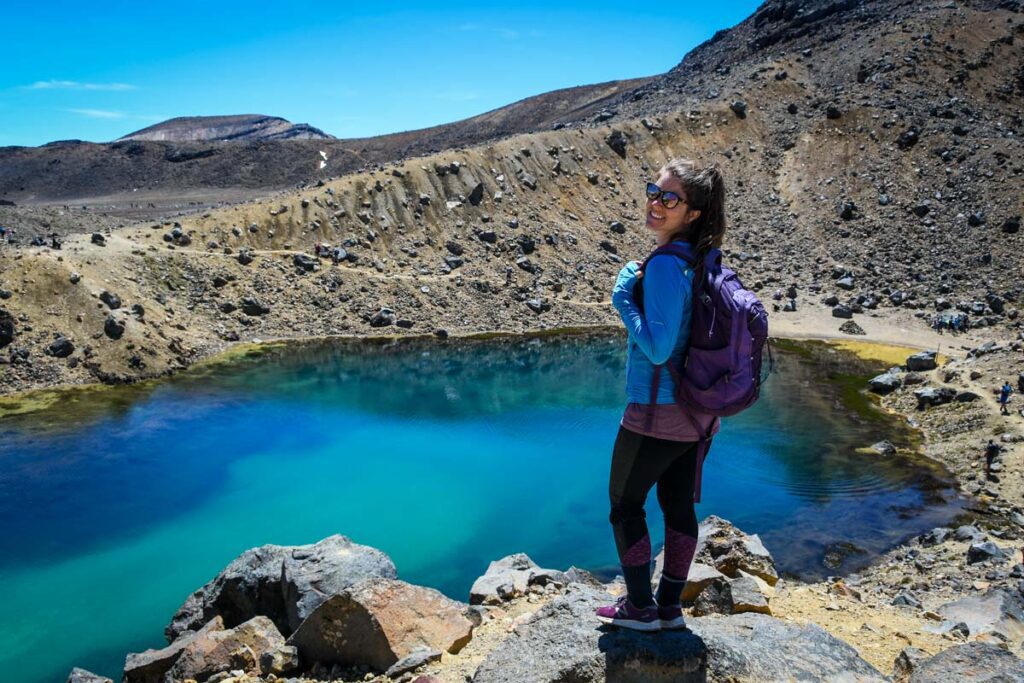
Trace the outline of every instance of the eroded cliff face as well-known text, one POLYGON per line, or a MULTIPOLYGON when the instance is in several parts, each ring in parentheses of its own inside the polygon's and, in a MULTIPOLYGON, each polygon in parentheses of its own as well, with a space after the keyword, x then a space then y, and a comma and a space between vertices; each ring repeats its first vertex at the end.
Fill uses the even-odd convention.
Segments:
POLYGON ((333 334, 450 334, 618 323, 607 301, 610 284, 625 259, 642 259, 651 245, 643 227, 643 185, 669 157, 682 156, 722 165, 728 185, 727 258, 749 285, 780 306, 822 310, 844 305, 851 314, 929 318, 937 312, 968 312, 975 327, 992 327, 994 337, 1018 335, 1022 238, 1018 227, 1024 208, 1019 127, 1022 14, 983 3, 911 12, 907 3, 877 1, 842 12, 843 21, 818 19, 819 29, 741 53, 745 60, 710 72, 711 53, 748 32, 751 22, 695 51, 658 89, 635 101, 608 100, 608 111, 583 125, 521 135, 388 164, 267 197, 169 221, 115 229, 92 242, 88 234, 69 238, 61 252, 44 248, 0 249, 0 306, 12 319, 12 340, 3 347, 3 391, 68 381, 129 381, 182 367, 234 340, 333 334), (337 264, 313 256, 316 241, 344 249, 337 264), (71 356, 46 355, 57 333, 74 342, 71 356), (97 297, 105 290, 117 293, 124 305, 115 311, 97 297), (674 82, 676 108, 659 112, 674 82), (877 15, 888 6, 890 21, 877 15))

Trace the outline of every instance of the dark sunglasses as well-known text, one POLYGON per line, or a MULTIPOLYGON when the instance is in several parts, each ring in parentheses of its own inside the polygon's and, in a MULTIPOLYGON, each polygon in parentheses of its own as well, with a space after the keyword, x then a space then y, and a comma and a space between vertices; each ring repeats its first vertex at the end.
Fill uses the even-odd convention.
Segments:
POLYGON ((648 199, 652 201, 657 200, 667 209, 672 209, 681 202, 686 203, 676 192, 663 190, 656 184, 649 181, 646 185, 646 195, 648 199))

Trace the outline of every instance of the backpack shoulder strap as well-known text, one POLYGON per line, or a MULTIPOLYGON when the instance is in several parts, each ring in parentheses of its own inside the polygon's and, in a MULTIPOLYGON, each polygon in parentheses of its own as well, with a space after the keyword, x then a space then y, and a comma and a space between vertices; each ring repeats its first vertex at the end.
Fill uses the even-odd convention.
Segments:
POLYGON ((696 266, 696 259, 691 250, 675 241, 657 248, 645 259, 641 267, 641 270, 645 269, 649 261, 653 258, 659 255, 667 254, 676 256, 684 260, 691 268, 696 266))

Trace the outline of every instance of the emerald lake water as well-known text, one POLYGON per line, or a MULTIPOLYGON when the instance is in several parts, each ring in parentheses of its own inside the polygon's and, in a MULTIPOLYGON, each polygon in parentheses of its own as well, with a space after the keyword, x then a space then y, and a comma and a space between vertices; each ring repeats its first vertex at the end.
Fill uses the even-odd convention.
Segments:
MULTIPOLYGON (((624 403, 624 338, 590 336, 478 342, 307 345, 283 347, 188 373, 157 385, 68 394, 56 405, 42 411, 0 418, 0 672, 21 683, 61 682, 76 664, 119 681, 125 653, 166 645, 161 631, 184 599, 245 549, 267 543, 305 545, 337 532, 389 553, 405 581, 434 587, 461 601, 492 559, 523 551, 544 567, 580 566, 610 578, 618 570, 608 516, 607 481, 611 449, 624 403)), ((899 541, 955 518, 962 506, 944 471, 918 458, 886 458, 855 451, 883 438, 911 447, 915 436, 897 419, 880 414, 857 392, 871 365, 845 359, 820 343, 778 352, 776 368, 755 408, 725 421, 706 464, 700 518, 716 513, 761 536, 783 574, 810 579, 853 572, 899 541)), ((653 494, 648 506, 653 541, 661 543, 661 520, 653 494)))

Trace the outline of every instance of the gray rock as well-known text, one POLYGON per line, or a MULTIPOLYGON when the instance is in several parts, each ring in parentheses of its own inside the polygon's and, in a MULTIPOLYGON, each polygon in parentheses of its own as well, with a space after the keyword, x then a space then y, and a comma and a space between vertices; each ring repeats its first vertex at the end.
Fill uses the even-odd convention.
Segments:
POLYGON ((393 310, 383 307, 371 316, 369 323, 371 327, 382 327, 394 324, 397 318, 393 310))
POLYGON ((730 103, 730 108, 738 119, 746 119, 747 106, 746 102, 741 100, 737 100, 730 103))
POLYGON ((936 357, 936 351, 929 350, 917 353, 908 357, 905 364, 908 371, 927 371, 937 368, 936 357))
POLYGON ((58 336, 47 348, 47 353, 52 356, 59 358, 65 358, 69 356, 73 353, 75 348, 73 342, 69 339, 63 336, 58 336))
POLYGON ((528 300, 524 303, 535 313, 541 313, 551 309, 551 305, 545 298, 533 298, 528 300))
POLYGON ((119 296, 104 289, 100 294, 99 297, 102 302, 107 305, 110 310, 115 310, 121 307, 122 303, 119 296))
POLYGON ((298 650, 295 646, 281 645, 264 651, 260 657, 260 670, 263 675, 267 675, 272 674, 276 676, 284 675, 296 670, 299 666, 300 662, 298 650))
POLYGON ((626 149, 627 139, 624 133, 619 130, 613 130, 605 139, 606 144, 619 156, 624 159, 626 155, 626 149))
POLYGON ((600 625, 593 610, 613 600, 609 594, 577 584, 569 585, 565 595, 544 606, 491 651, 476 672, 472 683, 588 683, 605 682, 658 683, 698 681, 730 681, 734 683, 801 680, 814 681, 882 681, 886 679, 857 655, 854 649, 816 626, 791 624, 760 614, 690 619, 689 630, 642 633, 600 625))
POLYGON ((319 261, 318 259, 303 253, 294 254, 293 261, 294 265, 300 270, 304 272, 313 272, 319 270, 319 261))
POLYGON ((918 409, 946 404, 951 402, 955 397, 956 391, 947 387, 943 387, 935 388, 929 387, 913 391, 914 395, 918 402, 918 409))
POLYGON ((836 286, 844 290, 848 291, 854 289, 855 285, 853 278, 851 276, 847 276, 841 278, 836 281, 836 286))
POLYGON ((248 316, 258 316, 267 314, 270 312, 270 308, 266 306, 258 299, 254 297, 244 297, 241 299, 240 306, 241 310, 248 316))
POLYGON ((869 380, 869 389, 874 393, 882 395, 890 393, 901 386, 900 378, 894 373, 890 372, 886 372, 869 380))
POLYGON ((840 304, 833 307, 831 312, 833 317, 847 319, 851 319, 853 315, 852 309, 848 306, 844 304, 840 304))
POLYGON ((700 523, 698 531, 698 544, 694 560, 712 566, 729 578, 739 578, 740 571, 757 576, 773 586, 778 582, 778 576, 773 559, 757 535, 746 534, 727 521, 715 515, 710 515, 700 523))
POLYGON ((190 595, 165 629, 168 642, 172 642, 187 630, 194 630, 215 616, 221 617, 228 629, 259 615, 268 616, 283 635, 293 632, 296 618, 309 612, 335 591, 339 591, 357 581, 374 576, 395 577, 395 566, 384 553, 371 547, 360 545, 341 535, 333 535, 314 544, 295 546, 266 545, 247 550, 234 560, 211 581, 190 595))
POLYGON ((438 650, 427 648, 420 648, 400 660, 394 664, 385 671, 385 676, 396 679, 403 674, 414 671, 428 663, 439 661, 442 657, 442 652, 438 650))
POLYGON ((870 448, 881 455, 888 456, 895 454, 896 450, 895 445, 885 439, 872 445, 870 448))
POLYGON ((107 316, 104 325, 104 333, 110 338, 116 340, 121 338, 125 332, 126 326, 124 320, 123 320, 113 313, 112 313, 107 316))
POLYGON ((761 591, 756 581, 751 576, 743 576, 729 581, 732 601, 732 614, 738 614, 751 612, 765 614, 771 614, 767 598, 761 591))
POLYGON ((963 525, 958 527, 954 533, 955 539, 959 541, 979 541, 984 540, 985 534, 978 528, 972 525, 963 525))
POLYGON ((920 538, 920 543, 924 546, 932 546, 940 544, 946 541, 953 534, 953 530, 945 527, 937 527, 924 534, 920 538))
POLYGON ((566 583, 580 583, 593 587, 602 588, 604 585, 595 575, 585 570, 572 566, 564 572, 566 583))
POLYGON ((1006 559, 1006 553, 994 543, 990 541, 979 543, 974 543, 969 546, 967 553, 967 564, 973 564, 995 560, 1002 560, 1006 559))
POLYGON ((705 642, 707 650, 707 680, 735 683, 774 681, 822 681, 860 683, 885 681, 886 677, 861 658, 855 649, 814 624, 800 625, 779 620, 764 614, 743 614, 727 617, 707 617, 691 619, 688 624, 692 632, 705 642))
POLYGON ((974 642, 951 647, 920 663, 909 679, 910 683, 968 683, 974 682, 1005 683, 1024 683, 1024 662, 1010 652, 992 644, 974 642))
POLYGON ((920 609, 922 605, 918 598, 912 593, 908 591, 903 591, 896 596, 892 601, 891 604, 895 606, 906 606, 920 609))
POLYGON ((471 205, 476 206, 480 204, 483 198, 485 188, 483 182, 477 182, 472 188, 467 198, 471 205))
POLYGON ((97 675, 82 668, 74 667, 68 677, 66 683, 113 683, 111 679, 97 675))
POLYGON ((981 595, 972 595, 940 606, 937 611, 945 621, 934 630, 942 631, 948 630, 955 624, 961 623, 966 624, 970 634, 995 633, 999 634, 1009 641, 1019 641, 1024 635, 1024 597, 1019 592, 994 588, 981 595))
POLYGON ((517 553, 491 562, 484 574, 475 580, 470 590, 470 605, 497 604, 524 595, 531 585, 544 585, 548 583, 567 584, 569 581, 565 574, 556 570, 542 569, 525 554, 517 553))
POLYGON ((203 681, 220 672, 238 670, 256 674, 260 673, 260 662, 263 654, 284 646, 284 639, 270 619, 259 615, 232 629, 211 631, 190 640, 165 676, 165 680, 174 681, 196 680, 203 681))
POLYGON ((377 549, 355 543, 345 536, 335 534, 312 545, 291 548, 284 554, 281 575, 281 585, 290 634, 327 598, 340 592, 358 581, 372 577, 397 578, 397 572, 394 564, 387 554, 377 549))
POLYGON ((894 664, 892 678, 898 683, 905 683, 922 662, 926 661, 930 657, 927 653, 915 647, 905 647, 895 659, 894 664))
POLYGON ((523 270, 532 274, 539 272, 539 267, 528 258, 526 256, 518 257, 515 262, 518 267, 523 270))
POLYGON ((126 657, 123 674, 122 683, 162 683, 165 675, 177 661, 181 654, 195 639, 204 637, 211 632, 224 630, 224 621, 217 615, 195 631, 188 631, 181 634, 173 643, 162 649, 150 649, 140 653, 129 653, 126 657))
POLYGON ((607 681, 704 681, 705 649, 700 640, 686 631, 669 631, 653 634, 613 629, 605 630, 594 613, 596 608, 613 600, 612 596, 603 590, 571 583, 564 595, 554 599, 522 623, 487 655, 473 677, 473 683, 553 683, 557 682, 592 683, 607 681))
POLYGON ((469 606, 450 599, 433 589, 416 586, 394 579, 370 578, 359 582, 322 602, 288 639, 288 644, 297 647, 303 660, 342 665, 367 665, 381 672, 422 648, 436 649, 456 653, 469 642, 476 621, 469 617, 469 606))
POLYGON ((696 616, 704 616, 713 614, 728 615, 733 614, 733 602, 730 581, 726 578, 712 580, 694 599, 692 613, 696 616))
POLYGON ((0 348, 7 346, 13 341, 15 334, 15 321, 12 315, 3 309, 0 309, 0 348))

